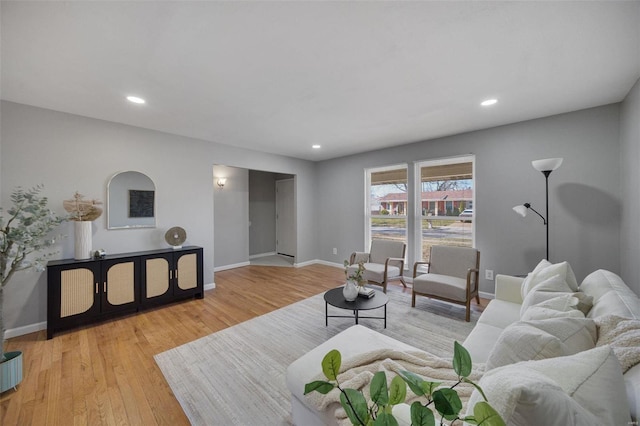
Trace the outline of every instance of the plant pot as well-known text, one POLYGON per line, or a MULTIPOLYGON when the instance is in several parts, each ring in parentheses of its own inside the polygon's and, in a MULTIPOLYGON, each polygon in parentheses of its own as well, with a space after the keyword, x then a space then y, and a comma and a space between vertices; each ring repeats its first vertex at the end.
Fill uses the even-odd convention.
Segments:
POLYGON ((23 375, 23 354, 21 351, 5 352, 6 361, 0 363, 0 393, 7 391, 8 389, 15 388, 22 381, 23 375))

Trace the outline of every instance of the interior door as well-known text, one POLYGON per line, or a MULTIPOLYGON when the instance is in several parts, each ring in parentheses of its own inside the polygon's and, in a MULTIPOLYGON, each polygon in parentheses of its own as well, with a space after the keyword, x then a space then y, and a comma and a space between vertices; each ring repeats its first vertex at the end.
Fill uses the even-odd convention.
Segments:
POLYGON ((295 212, 295 200, 294 179, 276 180, 276 253, 294 257, 296 250, 296 235, 295 212))

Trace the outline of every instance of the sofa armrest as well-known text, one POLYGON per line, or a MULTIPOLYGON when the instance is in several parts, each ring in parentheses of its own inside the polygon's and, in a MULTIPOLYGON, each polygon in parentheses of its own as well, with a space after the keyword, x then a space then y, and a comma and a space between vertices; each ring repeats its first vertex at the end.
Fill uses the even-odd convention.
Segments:
POLYGON ((498 274, 495 278, 495 298, 501 300, 521 304, 523 301, 521 293, 521 289, 524 278, 507 275, 498 274))

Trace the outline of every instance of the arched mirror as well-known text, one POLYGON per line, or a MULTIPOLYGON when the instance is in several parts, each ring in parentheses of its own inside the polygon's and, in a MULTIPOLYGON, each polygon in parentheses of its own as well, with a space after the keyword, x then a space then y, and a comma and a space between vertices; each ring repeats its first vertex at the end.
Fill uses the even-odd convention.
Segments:
POLYGON ((156 225, 156 213, 155 184, 149 177, 142 173, 135 171, 126 171, 115 174, 110 180, 107 187, 107 229, 143 228, 154 228, 156 225))

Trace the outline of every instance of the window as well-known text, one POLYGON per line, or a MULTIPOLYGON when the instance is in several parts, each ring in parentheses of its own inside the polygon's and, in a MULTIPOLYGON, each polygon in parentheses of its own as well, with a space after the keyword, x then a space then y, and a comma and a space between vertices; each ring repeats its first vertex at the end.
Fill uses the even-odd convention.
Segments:
POLYGON ((371 239, 387 239, 407 242, 407 209, 412 207, 408 205, 407 188, 408 182, 406 165, 401 165, 367 170, 367 209, 366 234, 368 238, 367 247, 370 247, 371 239))
POLYGON ((370 247, 371 239, 388 239, 402 241, 407 244, 407 259, 406 268, 410 269, 414 261, 429 260, 430 246, 435 245, 448 245, 468 247, 474 246, 475 217, 474 210, 474 156, 459 157, 418 162, 412 170, 405 164, 366 170, 366 214, 365 247, 370 247))
POLYGON ((431 245, 448 245, 470 247, 474 246, 474 213, 473 209, 474 191, 474 181, 473 177, 474 159, 473 155, 455 158, 422 162, 417 164, 416 177, 416 186, 421 189, 417 195, 420 201, 419 215, 420 219, 416 230, 419 234, 420 248, 421 253, 416 256, 417 260, 428 260, 431 245))

